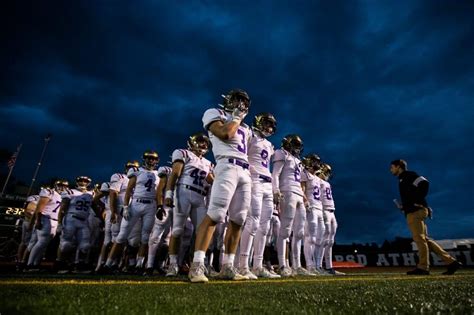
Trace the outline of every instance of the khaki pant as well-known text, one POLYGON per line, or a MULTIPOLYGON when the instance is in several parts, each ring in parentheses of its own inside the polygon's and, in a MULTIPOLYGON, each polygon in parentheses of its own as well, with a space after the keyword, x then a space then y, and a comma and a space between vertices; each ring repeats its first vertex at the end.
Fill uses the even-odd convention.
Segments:
POLYGON ((423 208, 415 212, 407 214, 407 223, 410 230, 412 234, 412 238, 417 245, 419 253, 419 262, 417 267, 424 270, 429 270, 429 249, 435 253, 448 265, 456 260, 452 257, 444 250, 434 241, 428 238, 427 227, 424 221, 428 216, 428 208, 423 208))

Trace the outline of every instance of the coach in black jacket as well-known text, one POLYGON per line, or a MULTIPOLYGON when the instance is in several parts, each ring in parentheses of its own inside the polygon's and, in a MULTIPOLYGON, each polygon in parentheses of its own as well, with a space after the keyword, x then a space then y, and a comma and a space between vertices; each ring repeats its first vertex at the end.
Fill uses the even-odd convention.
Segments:
POLYGON ((429 239, 427 232, 427 228, 425 220, 430 214, 430 210, 427 203, 426 198, 429 188, 429 183, 426 178, 420 176, 415 172, 407 170, 407 165, 406 161, 398 159, 391 162, 390 172, 399 178, 399 189, 402 203, 399 208, 405 213, 408 226, 412 234, 413 239, 417 245, 419 253, 419 262, 416 269, 407 272, 408 275, 429 275, 429 250, 435 252, 448 266, 448 270, 442 274, 453 274, 462 265, 457 261, 444 250, 433 240, 429 239))

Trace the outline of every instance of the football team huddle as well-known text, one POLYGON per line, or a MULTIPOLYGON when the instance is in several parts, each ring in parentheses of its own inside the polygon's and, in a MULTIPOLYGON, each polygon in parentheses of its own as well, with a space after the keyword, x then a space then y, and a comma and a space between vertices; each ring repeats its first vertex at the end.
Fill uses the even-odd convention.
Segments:
POLYGON ((225 95, 222 106, 206 110, 202 118, 203 126, 207 133, 196 133, 189 137, 186 148, 176 149, 172 154, 172 165, 158 167, 159 155, 154 151, 144 151, 142 163, 131 161, 126 163, 124 173, 113 174, 109 181, 90 189, 91 179, 86 176, 77 177, 75 188, 70 188, 67 181, 57 180, 52 188, 43 188, 39 194, 28 197, 18 258, 20 269, 35 270, 42 260, 49 243, 57 233, 61 236, 53 270, 63 274, 74 268, 75 272, 91 272, 91 247, 102 241, 95 269, 95 273, 106 274, 127 270, 150 276, 157 270, 163 270, 167 277, 174 277, 185 270, 191 282, 207 282, 209 277, 232 280, 249 280, 297 276, 342 275, 333 268, 331 257, 337 225, 334 202, 330 183, 331 167, 313 153, 302 156, 303 142, 299 135, 291 134, 284 137, 280 148, 275 150, 268 138, 276 132, 277 121, 271 113, 261 113, 255 116, 251 127, 244 123, 251 102, 248 93, 235 88, 225 95), (273 268, 268 253, 270 247, 276 250, 279 268, 273 268), (212 150, 216 164, 205 158, 207 151, 212 150), (161 248, 169 249, 163 255, 161 248), (302 261, 302 248, 304 253, 304 265, 302 261), (102 225, 104 234, 101 238, 102 225))

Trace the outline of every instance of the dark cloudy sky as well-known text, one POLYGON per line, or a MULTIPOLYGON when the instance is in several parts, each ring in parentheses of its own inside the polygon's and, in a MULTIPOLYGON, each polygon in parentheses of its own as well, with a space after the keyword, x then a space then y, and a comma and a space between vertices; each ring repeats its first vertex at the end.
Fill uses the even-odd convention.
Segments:
POLYGON ((0 147, 13 151, 20 142, 24 145, 13 175, 30 182, 42 148, 44 135, 53 134, 38 181, 57 176, 71 179, 78 175, 89 175, 96 181, 104 181, 114 172, 121 170, 126 159, 139 159, 148 147, 157 150, 165 164, 173 149, 185 146, 188 135, 201 130, 201 116, 206 109, 219 103, 221 94, 235 87, 246 89, 252 98, 252 107, 247 122, 259 111, 273 112, 278 120, 278 133, 270 139, 278 147, 284 134, 297 133, 304 139, 306 153, 316 152, 336 170, 333 182, 339 226, 337 241, 344 243, 356 241, 378 242, 398 236, 409 236, 403 216, 393 207, 392 199, 398 197, 397 182, 388 171, 390 161, 399 157, 407 159, 410 168, 426 176, 431 182, 429 201, 435 211, 435 219, 430 224, 430 232, 436 238, 474 237, 474 166, 474 1, 286 1, 115 1, 18 1, 1 3, 0 147))

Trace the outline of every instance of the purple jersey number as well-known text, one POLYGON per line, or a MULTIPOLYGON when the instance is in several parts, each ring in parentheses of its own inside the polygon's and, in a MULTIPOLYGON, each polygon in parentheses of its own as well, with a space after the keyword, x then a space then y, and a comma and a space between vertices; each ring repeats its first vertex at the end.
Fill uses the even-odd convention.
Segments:
POLYGON ((266 168, 268 167, 268 152, 264 149, 263 149, 260 155, 261 155, 262 160, 264 160, 260 163, 266 168))
POLYGON ((295 168, 294 175, 295 181, 300 182, 301 180, 301 171, 299 167, 298 166, 295 168))
POLYGON ((191 177, 194 179, 193 184, 200 186, 204 186, 203 182, 207 176, 207 172, 206 171, 196 168, 190 173, 190 177, 191 177))
POLYGON ((327 187, 325 190, 326 199, 328 200, 332 200, 332 192, 330 187, 327 187))
POLYGON ((242 138, 241 140, 242 146, 238 145, 237 148, 239 151, 245 154, 247 153, 247 147, 245 139, 246 139, 245 134, 245 132, 239 128, 237 131, 237 132, 242 138))
POLYGON ((313 195, 314 199, 320 201, 320 188, 317 186, 315 186, 313 190, 313 195))

